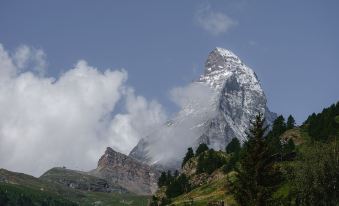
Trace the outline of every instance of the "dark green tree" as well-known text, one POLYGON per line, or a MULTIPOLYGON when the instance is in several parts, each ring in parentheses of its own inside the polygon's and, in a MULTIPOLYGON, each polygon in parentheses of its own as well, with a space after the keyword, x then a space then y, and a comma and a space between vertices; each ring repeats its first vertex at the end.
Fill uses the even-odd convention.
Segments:
POLYGON ((31 198, 25 195, 21 195, 18 199, 16 204, 19 206, 33 206, 34 204, 31 198))
POLYGON ((282 143, 280 137, 286 130, 286 125, 284 117, 281 115, 274 120, 272 127, 272 130, 268 133, 268 137, 267 137, 269 144, 270 150, 274 153, 281 153, 282 151, 282 143))
POLYGON ((7 196, 5 192, 0 190, 0 205, 7 205, 8 201, 9 203, 9 198, 7 196))
POLYGON ((217 169, 223 166, 226 162, 224 157, 217 152, 212 149, 209 149, 208 151, 200 155, 198 159, 197 169, 197 173, 202 173, 204 172, 210 174, 214 172, 217 169))
POLYGON ((171 184, 167 186, 166 192, 166 196, 169 198, 177 197, 178 196, 184 193, 189 192, 191 188, 189 182, 189 180, 185 174, 182 174, 175 179, 174 180, 171 184))
POLYGON ((297 164, 294 165, 293 171, 294 175, 291 179, 291 184, 293 188, 291 193, 296 197, 295 201, 295 205, 306 206, 310 205, 325 206, 337 206, 339 202, 339 144, 335 142, 328 144, 323 144, 319 142, 305 148, 303 154, 299 158, 297 164))
POLYGON ((264 135, 267 129, 264 125, 265 120, 263 118, 261 114, 256 116, 255 121, 251 123, 252 125, 248 135, 247 141, 245 142, 240 159, 240 169, 237 169, 236 179, 230 183, 230 189, 239 205, 244 206, 262 206, 269 205, 272 195, 281 181, 281 174, 274 165, 274 160, 267 145, 264 135))
POLYGON ((287 120, 286 127, 287 130, 292 129, 295 127, 295 120, 292 115, 289 115, 287 120))
POLYGON ((170 171, 169 169, 167 172, 166 179, 166 184, 165 185, 167 186, 171 184, 173 182, 174 178, 172 175, 171 169, 170 171))
POLYGON ((149 206, 158 206, 159 204, 159 198, 157 196, 153 195, 150 202, 149 206))
POLYGON ((239 140, 237 138, 233 138, 230 143, 226 146, 226 153, 230 154, 233 153, 239 153, 241 148, 241 146, 239 140))
POLYGON ((272 135, 275 136, 279 136, 283 134, 286 130, 286 125, 284 117, 281 115, 277 117, 274 121, 272 127, 272 135))
POLYGON ((239 155, 241 150, 241 146, 239 141, 237 138, 233 138, 230 143, 226 146, 226 153, 230 154, 230 157, 226 164, 225 164, 223 168, 224 172, 228 173, 229 172, 233 170, 236 166, 236 165, 239 160, 239 155))
POLYGON ((187 149, 187 152, 184 158, 181 166, 183 167, 187 161, 194 157, 194 153, 192 148, 191 147, 187 149))
POLYGON ((177 170, 175 170, 174 174, 174 178, 177 178, 179 175, 179 171, 177 170))
POLYGON ((314 141, 322 141, 324 142, 333 140, 334 137, 339 134, 339 125, 336 121, 336 119, 339 114, 339 102, 335 103, 329 107, 324 109, 321 113, 315 114, 310 115, 304 124, 308 126, 308 133, 314 141))
POLYGON ((206 151, 209 149, 207 145, 205 143, 201 143, 196 150, 196 156, 197 156, 206 151))
POLYGON ((158 180, 158 185, 159 187, 166 186, 167 182, 167 176, 166 172, 162 172, 158 180))

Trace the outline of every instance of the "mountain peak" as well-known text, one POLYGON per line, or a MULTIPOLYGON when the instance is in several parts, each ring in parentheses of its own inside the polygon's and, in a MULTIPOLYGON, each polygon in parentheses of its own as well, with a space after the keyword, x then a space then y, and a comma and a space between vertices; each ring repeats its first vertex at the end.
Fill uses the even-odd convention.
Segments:
MULTIPOLYGON (((217 47, 212 51, 210 52, 207 59, 205 63, 205 69, 204 74, 200 77, 199 81, 201 82, 205 82, 214 88, 221 89, 225 81, 230 75, 238 70, 244 70, 244 65, 240 58, 231 51, 223 48, 217 47)), ((246 72, 252 72, 250 71, 243 71, 246 72)))
POLYGON ((265 117, 268 124, 275 118, 275 114, 271 113, 268 109, 266 103, 267 101, 264 92, 254 71, 243 63, 238 56, 229 50, 217 47, 209 53, 205 65, 205 72, 198 80, 192 83, 192 85, 201 85, 208 89, 198 94, 203 97, 193 103, 189 101, 186 106, 185 104, 172 121, 174 123, 169 126, 164 126, 150 134, 135 147, 130 154, 132 157, 151 164, 155 162, 166 167, 170 168, 175 165, 175 161, 180 161, 187 147, 196 146, 202 143, 208 144, 210 148, 217 150, 224 149, 231 139, 235 137, 242 141, 246 139, 246 133, 250 125, 250 121, 254 118, 258 112, 265 114, 265 117), (172 148, 167 145, 174 144, 177 149, 174 153, 172 148), (177 136, 185 136, 186 139, 176 139, 177 136), (174 140, 178 141, 177 144, 174 140))
POLYGON ((107 154, 118 153, 110 147, 107 147, 105 151, 105 154, 107 154))
POLYGON ((205 63, 205 75, 209 75, 214 73, 218 73, 221 71, 225 71, 231 69, 236 68, 235 66, 243 64, 242 63, 242 62, 238 56, 236 55, 231 51, 223 48, 217 47, 208 55, 208 57, 205 63))
POLYGON ((221 55, 221 56, 228 57, 238 58, 232 51, 224 48, 218 47, 217 47, 209 54, 216 53, 217 53, 221 55))

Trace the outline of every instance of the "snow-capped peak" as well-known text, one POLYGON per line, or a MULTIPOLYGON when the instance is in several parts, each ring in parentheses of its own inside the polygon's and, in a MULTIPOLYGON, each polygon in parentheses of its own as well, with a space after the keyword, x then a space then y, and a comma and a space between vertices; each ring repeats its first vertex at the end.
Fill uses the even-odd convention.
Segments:
POLYGON ((247 68, 240 59, 239 57, 229 50, 217 47, 209 54, 207 59, 205 63, 205 69, 204 74, 200 77, 198 81, 202 82, 206 82, 208 84, 212 87, 217 89, 221 89, 226 80, 231 74, 235 72, 250 73, 253 71, 247 68))
POLYGON ((266 105, 267 101, 263 90, 257 77, 252 69, 247 66, 232 52, 226 49, 216 47, 209 55, 205 64, 205 73, 195 82, 191 83, 192 91, 187 94, 189 97, 196 96, 200 97, 186 103, 173 119, 173 123, 169 126, 164 126, 148 136, 135 147, 129 155, 139 160, 151 163, 155 160, 160 164, 169 167, 175 161, 180 162, 185 152, 187 147, 196 146, 200 143, 205 142, 212 148, 217 150, 224 149, 228 142, 235 137, 242 141, 246 139, 246 132, 250 126, 250 122, 259 112, 264 114, 268 123, 274 120, 275 115, 269 111, 266 105), (207 88, 206 91, 201 88, 207 88), (174 152, 173 148, 177 149, 174 152))
POLYGON ((232 51, 222 48, 218 47, 217 47, 210 53, 216 52, 225 57, 229 57, 238 58, 232 51))

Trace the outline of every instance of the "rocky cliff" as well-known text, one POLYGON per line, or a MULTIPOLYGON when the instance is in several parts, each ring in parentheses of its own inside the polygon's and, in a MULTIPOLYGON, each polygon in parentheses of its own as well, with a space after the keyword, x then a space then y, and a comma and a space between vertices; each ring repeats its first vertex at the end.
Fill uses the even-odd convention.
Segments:
POLYGON ((140 162, 130 157, 115 151, 112 148, 108 147, 105 152, 99 160, 98 165, 96 169, 90 172, 90 174, 103 179, 107 180, 110 184, 119 185, 125 188, 129 191, 133 192, 140 195, 148 195, 152 194, 156 191, 157 187, 157 181, 159 174, 157 170, 146 164, 140 162))

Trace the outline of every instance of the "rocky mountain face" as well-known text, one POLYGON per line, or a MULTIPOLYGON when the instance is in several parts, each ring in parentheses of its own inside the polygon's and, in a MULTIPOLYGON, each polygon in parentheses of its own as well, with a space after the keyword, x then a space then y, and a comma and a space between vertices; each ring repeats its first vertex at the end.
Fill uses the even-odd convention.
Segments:
POLYGON ((264 114, 268 125, 276 118, 276 114, 269 111, 265 94, 254 71, 243 63, 235 54, 228 50, 220 48, 215 48, 209 55, 206 61, 204 74, 198 80, 193 82, 189 87, 193 97, 187 100, 178 113, 174 118, 142 139, 130 153, 129 156, 152 165, 160 165, 170 168, 178 168, 187 147, 196 146, 200 143, 205 142, 211 147, 217 150, 223 150, 230 140, 235 137, 242 141, 246 139, 246 132, 250 126, 250 122, 259 112, 264 114))
POLYGON ((90 174, 101 178, 106 180, 110 184, 119 185, 131 192, 135 193, 139 195, 148 195, 152 194, 156 191, 157 187, 157 181, 159 174, 157 170, 146 164, 140 162, 130 157, 115 151, 112 148, 108 147, 98 162, 97 168, 89 173, 90 174))
POLYGON ((225 147, 232 137, 237 137, 239 140, 244 141, 246 137, 246 132, 250 124, 250 122, 259 112, 265 115, 267 123, 271 123, 276 117, 276 114, 270 112, 266 105, 267 101, 264 92, 254 71, 247 66, 234 54, 230 51, 221 48, 217 48, 211 52, 205 64, 205 73, 200 77, 199 81, 209 85, 212 88, 219 94, 217 101, 218 111, 216 116, 212 119, 211 119, 208 127, 201 137, 199 142, 204 142, 216 149, 224 149, 225 147))

